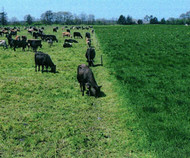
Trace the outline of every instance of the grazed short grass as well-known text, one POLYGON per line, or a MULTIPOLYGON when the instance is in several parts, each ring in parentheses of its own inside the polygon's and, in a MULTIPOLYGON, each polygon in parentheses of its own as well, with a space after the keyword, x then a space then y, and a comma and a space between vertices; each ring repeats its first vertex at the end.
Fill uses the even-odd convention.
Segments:
MULTIPOLYGON (((15 53, 12 49, 4 50, 0 47, 0 126, 0 157, 121 157, 128 156, 145 155, 144 151, 133 152, 130 146, 128 134, 128 130, 123 128, 124 124, 117 114, 120 102, 117 95, 113 90, 111 82, 112 78, 105 67, 96 67, 92 68, 98 85, 102 85, 103 97, 97 99, 86 95, 82 96, 76 77, 76 69, 79 64, 86 63, 85 54, 87 47, 84 39, 78 39, 79 44, 73 44, 73 48, 64 49, 62 46, 64 40, 62 36, 61 25, 57 33, 53 33, 52 26, 45 26, 45 34, 55 34, 59 41, 50 48, 47 43, 43 42, 43 46, 40 51, 47 53, 51 56, 52 61, 56 64, 58 73, 47 73, 35 72, 34 61, 34 53, 30 50, 23 51, 19 47, 15 53)), ((93 37, 93 45, 96 49, 96 53, 95 64, 99 64, 102 52, 94 35, 93 37)), ((22 26, 20 35, 27 35, 28 39, 32 38, 22 26)), ((84 37, 86 31, 80 31, 84 37)))

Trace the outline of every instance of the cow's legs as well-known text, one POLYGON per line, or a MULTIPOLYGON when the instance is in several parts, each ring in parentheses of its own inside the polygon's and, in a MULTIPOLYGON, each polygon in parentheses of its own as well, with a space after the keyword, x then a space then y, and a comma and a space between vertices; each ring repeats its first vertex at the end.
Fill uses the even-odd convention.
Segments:
POLYGON ((38 65, 38 71, 40 71, 40 65, 38 65))
POLYGON ((83 88, 82 92, 82 96, 84 96, 85 86, 85 84, 83 84, 82 87, 83 88))
POLYGON ((91 96, 91 86, 89 86, 88 89, 88 95, 91 96))
POLYGON ((80 83, 80 89, 82 93, 82 83, 80 83))
POLYGON ((42 65, 42 74, 44 70, 44 65, 42 65))
POLYGON ((37 72, 37 64, 35 64, 35 72, 37 72))

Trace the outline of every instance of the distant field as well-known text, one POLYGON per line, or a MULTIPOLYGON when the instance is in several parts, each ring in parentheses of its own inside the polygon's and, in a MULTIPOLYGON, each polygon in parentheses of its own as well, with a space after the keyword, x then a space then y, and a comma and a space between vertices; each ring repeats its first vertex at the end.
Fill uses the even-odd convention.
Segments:
POLYGON ((110 74, 116 77, 117 81, 115 84, 115 91, 117 91, 121 102, 120 109, 130 111, 124 117, 122 113, 119 113, 124 121, 125 119, 125 130, 130 130, 132 146, 135 151, 142 151, 146 153, 151 153, 157 157, 190 157, 190 72, 190 27, 180 26, 143 25, 141 26, 96 26, 95 30, 98 41, 99 39, 100 47, 105 55, 104 57, 108 63, 104 66, 109 70, 110 74))

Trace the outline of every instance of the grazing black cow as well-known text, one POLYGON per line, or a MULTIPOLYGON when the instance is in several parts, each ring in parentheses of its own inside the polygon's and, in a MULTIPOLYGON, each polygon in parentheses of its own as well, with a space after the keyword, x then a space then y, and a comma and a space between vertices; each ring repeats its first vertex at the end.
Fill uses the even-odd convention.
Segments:
POLYGON ((67 48, 72 47, 72 44, 70 43, 65 42, 63 45, 64 48, 67 48))
POLYGON ((28 41, 28 50, 30 47, 34 50, 32 51, 37 51, 38 47, 42 48, 41 40, 31 39, 29 40, 28 41))
POLYGON ((70 29, 66 29, 66 31, 70 33, 70 29))
POLYGON ((11 35, 16 36, 17 35, 17 31, 13 31, 13 29, 10 33, 11 35))
POLYGON ((73 39, 65 39, 65 44, 66 42, 71 43, 77 43, 79 42, 73 39))
POLYGON ((43 30, 42 29, 39 29, 39 32, 42 36, 43 30))
POLYGON ((84 96, 85 86, 87 86, 89 95, 96 96, 94 97, 99 97, 100 95, 100 88, 103 86, 98 86, 96 82, 92 71, 87 65, 83 64, 82 64, 78 66, 77 71, 77 79, 80 84, 81 92, 82 92, 82 96, 84 96))
POLYGON ((13 46, 13 42, 12 35, 11 34, 7 34, 6 36, 8 41, 8 43, 11 49, 13 46))
POLYGON ((16 48, 22 48, 25 52, 25 49, 28 43, 27 44, 26 40, 13 40, 15 39, 12 40, 13 44, 14 51, 16 51, 16 48))
POLYGON ((89 48, 88 48, 85 55, 87 59, 88 65, 89 66, 94 66, 94 60, 96 53, 95 54, 95 49, 91 47, 89 48))
POLYGON ((49 55, 45 53, 41 52, 35 52, 34 61, 35 59, 35 70, 37 73, 37 65, 38 67, 38 71, 40 71, 40 66, 42 66, 42 74, 44 71, 44 66, 46 67, 46 71, 48 71, 48 67, 52 68, 50 69, 52 70, 50 71, 55 73, 56 71, 56 64, 55 66, 51 59, 49 55))
POLYGON ((91 30, 92 34, 94 33, 94 29, 91 30))
POLYGON ((77 37, 82 38, 83 40, 83 38, 80 32, 74 32, 73 34, 74 38, 77 37))
POLYGON ((55 35, 47 35, 43 34, 42 36, 41 34, 41 39, 44 40, 46 40, 46 38, 51 38, 53 42, 54 41, 58 42, 58 41, 55 35))
POLYGON ((25 41, 27 40, 27 37, 25 36, 21 36, 22 40, 26 40, 25 41))
POLYGON ((25 52, 25 49, 28 43, 27 43, 25 39, 19 40, 12 39, 12 35, 11 34, 7 34, 6 36, 8 40, 8 43, 12 49, 13 46, 15 52, 16 50, 16 48, 22 47, 25 52))
POLYGON ((41 33, 37 32, 33 32, 33 36, 36 40, 40 35, 41 37, 41 33))
POLYGON ((39 30, 35 27, 33 27, 34 32, 35 31, 37 31, 39 30))
POLYGON ((85 38, 89 38, 90 40, 90 34, 91 33, 87 32, 86 31, 85 38))
POLYGON ((53 32, 57 32, 57 28, 55 28, 57 27, 53 28, 53 32))

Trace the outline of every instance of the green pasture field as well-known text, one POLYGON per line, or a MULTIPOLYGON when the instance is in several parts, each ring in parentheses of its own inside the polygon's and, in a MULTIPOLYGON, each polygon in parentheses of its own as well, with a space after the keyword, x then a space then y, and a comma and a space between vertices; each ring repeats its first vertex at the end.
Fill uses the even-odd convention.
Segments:
MULTIPOLYGON (((96 99, 96 97, 82 96, 76 76, 78 64, 86 63, 85 53, 87 48, 85 39, 76 39, 80 42, 77 44, 74 43, 72 48, 62 48, 64 39, 62 35, 61 25, 57 33, 53 33, 52 26, 45 26, 44 33, 56 35, 59 41, 50 48, 46 42, 42 43, 43 47, 38 50, 50 55, 53 62, 56 64, 58 73, 35 72, 34 51, 26 49, 24 52, 21 48, 17 48, 15 52, 12 48, 4 49, 0 46, 0 157, 6 158, 15 157, 71 157, 111 157, 146 156, 152 154, 141 151, 134 151, 131 143, 132 137, 128 136, 128 130, 125 129, 125 119, 120 118, 120 111, 125 117, 127 110, 118 109, 122 104, 118 98, 118 94, 113 89, 114 78, 109 72, 106 66, 93 67, 92 70, 98 85, 102 85, 102 97, 96 99)), ((96 50, 95 64, 100 64, 100 58, 103 54, 94 35, 92 37, 92 44, 96 50)), ((20 35, 26 35, 29 40, 33 37, 21 26, 21 32, 17 33, 20 35)), ((87 30, 80 30, 83 36, 87 30)), ((4 37, 0 37, 2 39, 7 39, 4 37)), ((71 30, 72 34, 75 30, 71 30)))
MULTIPOLYGON (((76 76, 77 68, 78 65, 86 62, 85 54, 87 47, 85 39, 77 39, 80 43, 74 44, 72 48, 62 48, 64 40, 60 25, 57 33, 53 33, 52 28, 55 26, 45 26, 44 33, 56 35, 59 41, 50 48, 46 42, 42 42, 43 47, 38 50, 47 53, 51 56, 52 61, 56 64, 58 73, 35 72, 34 55, 34 51, 26 49, 24 52, 20 47, 14 51, 10 48, 6 49, 0 48, 0 157, 29 157, 133 157, 190 157, 190 123, 189 107, 190 103, 189 94, 190 90, 189 86, 190 70, 190 28, 185 26, 137 25, 135 26, 94 26, 95 33, 92 37, 92 44, 96 51, 95 64, 100 64, 100 58, 102 54, 104 66, 92 67, 98 85, 102 85, 102 97, 98 98, 86 96, 82 96, 76 76)), ((22 26, 19 35, 25 35, 30 39, 33 37, 22 26)), ((84 35, 91 30, 78 30, 84 35)), ((71 30, 72 34, 77 30, 71 30)), ((7 39, 4 37, 0 37, 0 39, 7 39)))
MULTIPOLYGON (((141 151, 145 153, 149 153, 152 157, 162 157, 166 158, 173 157, 190 157, 190 27, 182 26, 156 25, 137 25, 135 26, 96 26, 95 29, 97 38, 100 43, 100 47, 104 54, 104 58, 106 61, 105 67, 109 70, 110 75, 115 77, 117 81, 114 84, 114 90, 117 94, 121 104, 117 108, 122 110, 120 113, 122 121, 125 121, 125 126, 123 130, 126 130, 131 139, 131 144, 130 148, 133 148, 133 151, 138 153, 141 151), (123 116, 123 110, 129 111, 123 116)), ((141 156, 137 155, 136 157, 149 157, 148 155, 141 156)))

